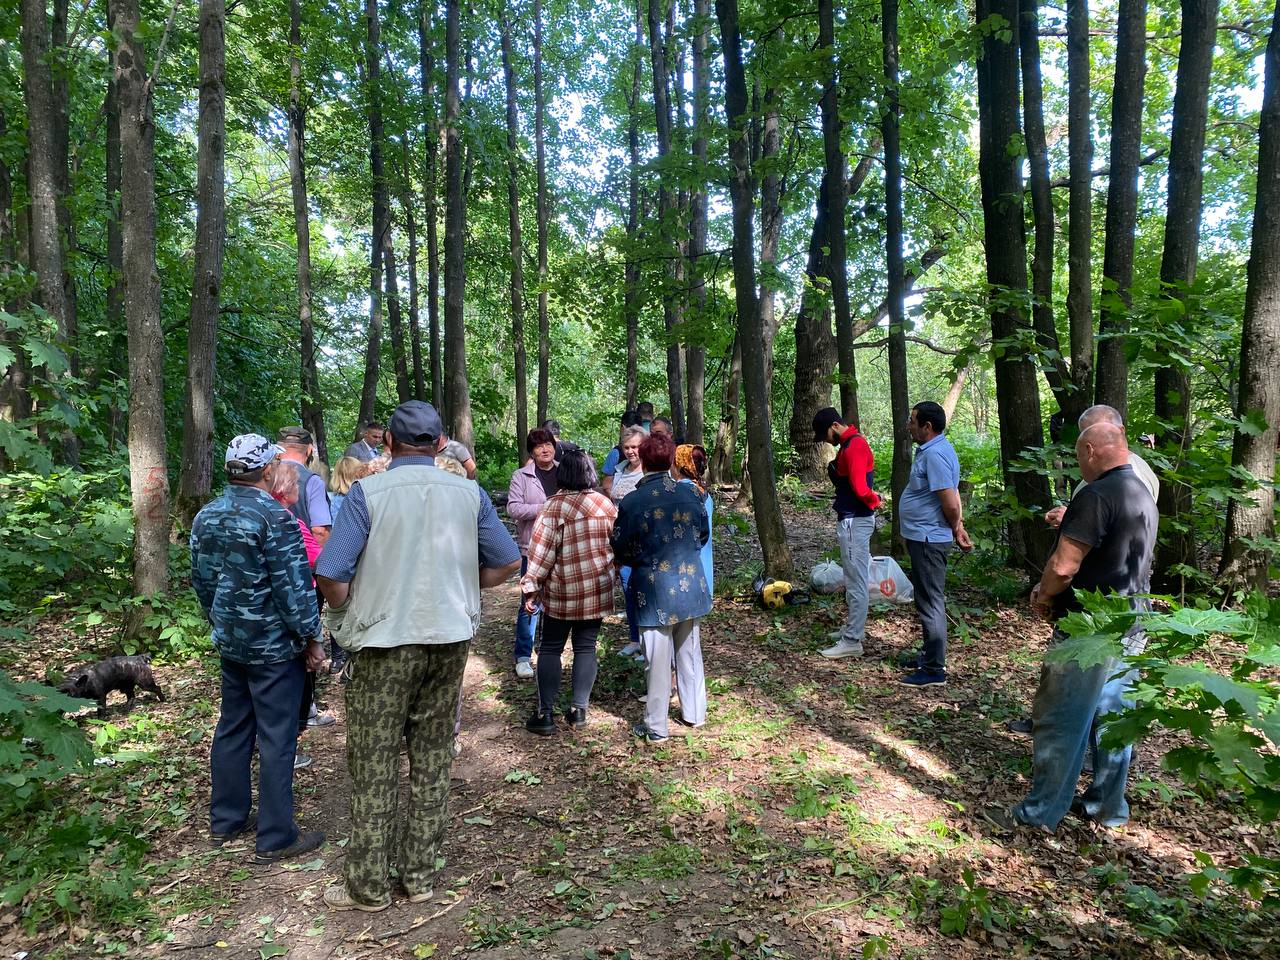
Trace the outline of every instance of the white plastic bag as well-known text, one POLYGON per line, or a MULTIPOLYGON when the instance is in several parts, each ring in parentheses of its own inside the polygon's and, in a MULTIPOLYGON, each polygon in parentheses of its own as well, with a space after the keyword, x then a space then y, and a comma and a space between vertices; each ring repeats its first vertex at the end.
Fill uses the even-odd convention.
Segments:
POLYGON ((820 562, 813 567, 810 573, 810 581, 815 593, 824 594, 834 594, 844 589, 844 577, 841 565, 833 560, 826 560, 820 562))
POLYGON ((909 579, 899 565, 893 558, 885 556, 872 556, 869 570, 869 597, 872 602, 882 601, 897 604, 905 604, 913 601, 913 588, 909 579))

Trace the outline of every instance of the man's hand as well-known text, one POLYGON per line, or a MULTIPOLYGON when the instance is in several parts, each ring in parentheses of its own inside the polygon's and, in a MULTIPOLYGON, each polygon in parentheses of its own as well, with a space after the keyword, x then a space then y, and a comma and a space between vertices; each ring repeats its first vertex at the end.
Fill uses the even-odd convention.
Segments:
POLYGON ((973 548, 973 543, 962 523, 958 523, 953 530, 953 534, 960 549, 965 552, 970 552, 973 548))
POLYGON ((1030 602, 1033 612, 1047 620, 1051 618, 1052 612, 1052 606, 1051 602, 1042 597, 1041 585, 1038 583, 1033 589, 1030 598, 1030 602))
POLYGON ((541 593, 535 590, 534 592, 525 594, 523 605, 525 612, 531 615, 537 613, 541 603, 541 593))
POLYGON ((325 658, 324 650, 318 639, 314 638, 309 642, 305 652, 306 664, 307 671, 315 672, 323 663, 325 658))
POLYGON ((1056 529, 1060 526, 1066 511, 1066 506, 1055 506, 1044 514, 1044 520, 1049 527, 1056 529))

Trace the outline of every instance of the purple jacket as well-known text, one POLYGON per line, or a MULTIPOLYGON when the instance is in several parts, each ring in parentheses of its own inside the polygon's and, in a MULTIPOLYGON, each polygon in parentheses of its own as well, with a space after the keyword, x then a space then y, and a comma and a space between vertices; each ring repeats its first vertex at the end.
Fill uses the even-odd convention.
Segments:
POLYGON ((522 555, 526 555, 534 523, 541 507, 547 500, 541 481, 537 477, 533 459, 512 474, 508 492, 507 513, 516 523, 516 540, 522 555))

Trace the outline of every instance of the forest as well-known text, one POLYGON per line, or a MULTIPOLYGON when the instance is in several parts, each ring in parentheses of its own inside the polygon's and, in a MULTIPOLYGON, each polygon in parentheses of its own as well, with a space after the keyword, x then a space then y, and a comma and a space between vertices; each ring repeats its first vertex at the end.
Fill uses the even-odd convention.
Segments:
MULTIPOLYGON (((144 952, 173 939, 227 956, 225 941, 271 956, 413 956, 523 948, 563 956, 979 956, 998 947, 1022 955, 1265 955, 1280 889, 1280 601, 1276 598, 1276 453, 1280 445, 1280 10, 1262 0, 975 0, 853 0, 363 0, 15 0, 0 7, 0 754, 7 852, 0 849, 0 945, 69 955, 144 952), (560 925, 512 919, 464 881, 504 897, 518 837, 462 877, 441 913, 382 939, 318 924, 305 898, 284 924, 280 888, 255 886, 219 860, 217 884, 198 886, 202 862, 168 835, 203 811, 193 779, 216 712, 216 657, 188 582, 187 534, 196 512, 222 489, 222 453, 232 436, 302 424, 327 468, 361 430, 410 398, 433 402, 493 494, 525 460, 528 431, 552 418, 599 463, 617 440, 620 415, 646 400, 708 454, 717 512, 717 621, 743 666, 723 676, 725 742, 682 759, 686 787, 598 743, 564 764, 621 763, 608 787, 672 816, 677 827, 631 857, 633 887, 620 898, 572 872, 609 835, 567 830, 525 868, 548 887, 560 925), (1054 895, 1027 895, 1028 869, 984 884, 991 861, 933 792, 935 840, 864 846, 768 819, 810 801, 814 817, 854 817, 844 766, 750 715, 797 714, 831 739, 831 703, 886 722, 907 769, 935 773, 914 746, 981 714, 984 731, 1028 694, 975 689, 971 700, 914 710, 831 675, 827 703, 786 649, 816 650, 831 604, 768 615, 733 607, 756 575, 799 581, 833 548, 827 444, 813 441, 814 413, 832 404, 869 439, 888 504, 875 552, 903 556, 896 506, 913 461, 907 414, 923 399, 945 408, 974 550, 951 571, 961 596, 948 612, 988 676, 1034 678, 1025 599, 1054 543, 1043 516, 1077 482, 1075 419, 1093 403, 1113 405, 1160 480, 1154 638, 1124 735, 1152 742, 1144 788, 1172 831, 1191 802, 1194 835, 1128 834, 1124 856, 1071 846, 1091 921, 1035 918, 1054 895), (72 662, 115 652, 148 653, 189 699, 119 719, 74 721, 44 679, 72 662), (726 930, 667 927, 653 940, 625 922, 593 942, 560 935, 659 910, 663 887, 706 875, 726 930), (864 882, 873 906, 808 902, 771 927, 752 913, 788 899, 816 858, 842 883, 864 882), (715 778, 688 773, 748 754, 761 770, 757 812, 715 778), (862 873, 873 847, 884 869, 862 873)), ((512 794, 554 776, 538 759, 467 754, 475 794, 450 804, 546 829, 547 809, 485 808, 481 781, 512 794)), ((498 744, 514 682, 472 677, 466 683, 498 744)), ((1098 599, 1077 627, 1080 657, 1119 637, 1117 612, 1098 599)), ((861 732, 839 748, 879 755, 885 744, 861 732)), ((915 629, 893 610, 880 621, 886 638, 915 629)), ((1008 777, 980 767, 948 777, 1008 777)))

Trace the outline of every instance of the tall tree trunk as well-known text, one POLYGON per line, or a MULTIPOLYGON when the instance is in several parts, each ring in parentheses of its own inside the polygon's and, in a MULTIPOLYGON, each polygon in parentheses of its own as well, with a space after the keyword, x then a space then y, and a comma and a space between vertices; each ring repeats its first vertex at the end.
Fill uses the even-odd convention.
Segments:
POLYGON ((1038 362, 1060 409, 1066 411, 1072 404, 1070 371, 1059 341, 1053 310, 1054 228, 1054 213, 1051 195, 1048 152, 1043 115, 1043 91, 1039 43, 1038 0, 1020 0, 1019 31, 1025 141, 1027 149, 1034 229, 1033 252, 1031 271, 1031 317, 1039 350, 1038 362))
MULTIPOLYGON (((700 325, 706 325, 708 296, 705 278, 708 229, 708 199, 705 179, 708 159, 708 133, 710 126, 710 96, 711 74, 708 48, 710 33, 710 0, 693 0, 693 15, 696 31, 692 39, 693 107, 692 155, 697 185, 692 192, 690 206, 691 231, 689 240, 688 273, 691 284, 692 308, 700 325)), ((691 343, 686 354, 686 370, 688 401, 686 439, 688 443, 703 444, 705 431, 705 400, 706 346, 691 343)))
MULTIPOLYGON (((517 460, 522 461, 525 453, 528 430, 526 353, 524 319, 523 257, 519 203, 519 156, 517 90, 512 59, 512 46, 508 12, 504 15, 501 26, 501 51, 506 90, 506 102, 509 232, 511 261, 510 296, 514 358, 517 460)), ((540 381, 539 396, 543 396, 543 389, 540 381)))
MULTIPOLYGON (((535 105, 535 141, 537 194, 536 199, 538 282, 538 375, 537 420, 539 426, 549 418, 549 353, 548 282, 548 245, 549 201, 547 189, 545 140, 545 94, 543 76, 542 0, 534 0, 534 83, 535 105)), ((524 450, 523 443, 519 449, 522 457, 524 450)))
POLYGON ((773 383, 773 345, 779 324, 776 315, 776 264, 783 223, 782 199, 783 185, 777 166, 777 158, 781 145, 780 121, 776 91, 770 87, 763 96, 762 113, 760 166, 764 172, 761 178, 760 195, 761 222, 759 307, 765 347, 766 382, 773 383))
MULTIPOLYGON (((52 7, 51 36, 51 51, 57 66, 52 72, 52 89, 55 111, 52 120, 54 126, 55 160, 59 199, 58 206, 59 231, 63 248, 63 269, 62 280, 67 313, 68 360, 71 375, 80 375, 80 357, 76 342, 78 330, 77 297, 75 280, 76 230, 71 208, 72 192, 70 161, 70 114, 71 100, 69 79, 72 73, 68 43, 68 0, 54 0, 52 7)), ((65 453, 69 456, 69 462, 78 462, 80 442, 72 432, 65 431, 62 438, 65 453)))
POLYGON ((445 264, 445 300, 444 321, 446 422, 451 437, 470 447, 474 443, 467 372, 464 315, 465 266, 464 262, 465 224, 464 159, 462 154, 459 87, 462 62, 460 35, 460 0, 446 0, 446 62, 445 124, 446 170, 445 264))
POLYGON ((624 265, 623 311, 626 330, 626 367, 625 380, 626 410, 634 410, 638 401, 638 336, 639 318, 642 306, 641 269, 638 253, 640 214, 639 172, 641 161, 639 139, 639 111, 641 99, 642 52, 644 45, 643 19, 641 5, 645 0, 635 0, 635 43, 631 91, 629 99, 628 136, 629 166, 627 237, 627 253, 624 265))
POLYGON ((1256 489, 1237 494, 1229 503, 1220 577, 1228 582, 1266 591, 1271 552, 1250 544, 1273 536, 1275 453, 1280 422, 1280 179, 1280 7, 1276 8, 1265 56, 1265 80, 1261 116, 1256 195, 1241 344, 1240 383, 1236 415, 1243 421, 1247 419, 1262 430, 1236 430, 1231 465, 1248 472, 1259 483, 1256 489))
POLYGON ((825 71, 821 108, 824 151, 824 180, 828 207, 827 224, 829 253, 827 261, 836 330, 841 408, 845 422, 858 422, 856 369, 854 356, 847 278, 845 217, 847 204, 844 155, 842 147, 842 123, 839 113, 839 85, 834 33, 834 0, 819 0, 818 8, 819 24, 818 45, 823 52, 825 71))
POLYGON ((368 118, 370 133, 370 166, 372 186, 372 220, 369 275, 370 311, 358 423, 364 424, 375 417, 381 362, 381 347, 383 320, 383 268, 384 240, 389 228, 389 212, 387 208, 387 189, 382 150, 384 138, 384 127, 380 104, 380 21, 377 0, 366 0, 365 11, 367 29, 364 46, 364 56, 368 103, 368 118))
POLYGON ((1120 0, 1112 104, 1108 195, 1106 205, 1103 274, 1095 384, 1095 402, 1111 405, 1127 418, 1128 363, 1126 353, 1137 214, 1137 187, 1141 142, 1145 71, 1146 0, 1120 0))
POLYGON ((435 60, 429 41, 430 16, 434 5, 428 0, 422 0, 418 23, 420 64, 423 108, 425 116, 423 188, 425 195, 426 235, 428 270, 428 288, 427 292, 431 402, 444 411, 444 398, 439 295, 440 277, 438 231, 438 188, 440 127, 436 111, 435 60))
MULTIPOLYGON (((832 380, 837 361, 837 345, 833 332, 830 306, 822 282, 830 275, 827 261, 829 246, 827 230, 829 201, 826 195, 826 178, 820 184, 815 216, 808 249, 805 286, 796 320, 796 357, 794 377, 792 413, 788 432, 798 459, 798 471, 803 480, 814 482, 825 479, 825 466, 829 458, 827 445, 813 442, 812 420, 818 410, 831 404, 832 380)), ((852 172, 846 184, 846 196, 851 197, 860 190, 874 162, 874 155, 881 145, 878 140, 871 144, 852 172)))
POLYGON ((420 401, 426 401, 426 378, 424 369, 420 315, 420 302, 418 265, 420 253, 417 220, 414 210, 408 130, 406 130, 402 146, 402 161, 401 166, 403 177, 400 198, 404 212, 408 242, 409 324, 413 393, 413 398, 420 401))
POLYGON ((768 575, 784 578, 790 575, 793 566, 776 489, 764 337, 756 294, 756 277, 753 227, 754 187, 747 135, 747 91, 743 65, 737 0, 715 0, 725 66, 725 94, 731 165, 730 191, 732 204, 733 248, 732 255, 742 357, 752 495, 757 530, 768 575))
MULTIPOLYGON (((36 300, 55 321, 57 343, 69 357, 73 352, 72 337, 74 322, 64 280, 64 254, 59 212, 64 200, 59 187, 66 179, 65 156, 60 168, 57 123, 38 120, 55 116, 60 108, 54 99, 51 65, 50 25, 44 0, 22 0, 22 49, 24 88, 27 116, 33 120, 27 126, 28 152, 28 195, 30 230, 31 269, 36 273, 36 300)), ((66 463, 78 462, 79 444, 68 430, 61 439, 61 456, 66 463)))
MULTIPOLYGON (((1180 45, 1170 145, 1166 219, 1161 270, 1162 295, 1185 305, 1177 312, 1163 311, 1172 336, 1186 343, 1196 335, 1195 319, 1185 313, 1186 296, 1196 277, 1202 206, 1203 167, 1210 80, 1219 0, 1183 0, 1180 45)), ((1183 577, 1173 569, 1179 565, 1196 566, 1195 535, 1190 525, 1191 487, 1179 476, 1191 434, 1191 370, 1171 358, 1167 365, 1155 369, 1155 410, 1158 440, 1173 466, 1160 485, 1160 517, 1167 527, 1157 550, 1155 575, 1165 586, 1182 585, 1183 577)))
POLYGON ((225 0, 201 0, 199 10, 199 97, 197 175, 197 209, 193 287, 190 310, 182 458, 175 510, 178 521, 188 526, 212 491, 214 415, 214 379, 226 220, 224 184, 225 128, 225 0))
POLYGON ((386 228, 383 234, 383 258, 386 288, 387 314, 398 402, 402 403, 412 398, 413 394, 407 358, 402 307, 398 281, 398 264, 394 247, 390 206, 387 198, 386 215, 386 228))
MULTIPOLYGON (((1029 323, 1016 301, 1027 289, 1020 150, 1015 149, 1021 138, 1018 105, 1019 75, 1017 34, 1019 27, 1018 0, 977 0, 977 20, 982 23, 991 13, 1004 17, 1014 35, 1010 42, 994 34, 984 37, 977 70, 980 134, 980 170, 988 282, 994 292, 990 304, 997 404, 1000 418, 1000 438, 1005 483, 1023 507, 1048 506, 1049 492, 1045 478, 1033 472, 1015 469, 1012 465, 1029 449, 1043 444, 1036 369, 1021 349, 1009 349, 1029 333, 1029 323)), ((1031 516, 1012 522, 1009 541, 1015 562, 1032 570, 1042 563, 1050 545, 1046 524, 1031 516)))
MULTIPOLYGON (((3 378, 0 382, 0 402, 5 407, 4 418, 14 422, 25 421, 32 413, 28 368, 24 352, 18 349, 18 331, 5 331, 0 340, 13 350, 14 360, 3 370, 3 378)), ((13 208, 12 176, 7 165, 0 164, 0 280, 7 280, 12 268, 19 262, 17 231, 13 208)), ((3 302, 4 310, 15 314, 25 306, 17 296, 3 302)), ((7 119, 2 106, 0 106, 0 138, 7 136, 7 119)), ((6 457, 1 465, 7 469, 10 465, 6 457)))
MULTIPOLYGON (((124 308, 123 247, 120 211, 121 172, 120 165, 120 107, 115 75, 115 47, 108 48, 108 70, 104 109, 106 114, 105 159, 105 183, 107 210, 106 237, 107 270, 106 319, 112 346, 110 363, 115 378, 124 379, 126 371, 118 368, 119 358, 125 358, 127 367, 127 341, 124 308)), ((108 407, 108 450, 114 450, 117 438, 124 432, 125 412, 113 399, 108 407)), ((107 2, 107 30, 114 31, 114 7, 107 2)))
MULTIPOLYGON (((671 174, 664 170, 659 179, 659 234, 665 255, 665 282, 663 286, 663 311, 667 342, 667 370, 670 416, 678 433, 683 433, 685 425, 682 351, 674 330, 682 320, 682 293, 679 282, 680 258, 676 240, 678 212, 676 192, 670 185, 671 174)), ((650 51, 659 161, 664 160, 672 151, 672 121, 668 90, 668 67, 663 32, 663 0, 648 0, 648 35, 650 51)))
POLYGON ((955 411, 971 372, 971 365, 967 365, 959 370, 949 388, 947 393, 941 403, 948 423, 952 422, 955 411))
POLYGON ((116 80, 120 106, 122 239, 129 368, 129 467, 135 529, 133 583, 135 595, 163 593, 168 587, 169 480, 166 462, 164 394, 164 336, 161 320, 160 284, 156 256, 156 231, 153 99, 145 50, 139 34, 141 26, 137 0, 111 0, 118 43, 116 55, 116 80))
POLYGON ((1093 149, 1090 102, 1089 11, 1088 0, 1067 0, 1068 142, 1069 172, 1068 283, 1066 305, 1070 335, 1071 406, 1063 410, 1067 423, 1073 424, 1093 398, 1094 352, 1091 275, 1092 269, 1092 175, 1093 149))
POLYGON ((314 333, 308 197, 305 173, 305 111, 301 75, 302 32, 301 27, 301 0, 290 0, 290 86, 288 152, 296 245, 296 271, 298 292, 300 339, 300 408, 301 424, 313 435, 320 460, 328 462, 327 442, 316 359, 317 354, 314 333))
POLYGON ((907 424, 910 408, 905 331, 905 281, 903 255, 902 177, 899 120, 898 0, 882 0, 882 42, 886 103, 882 113, 882 134, 885 164, 887 297, 889 312, 888 350, 893 440, 890 480, 893 502, 891 539, 894 551, 900 555, 902 550, 899 503, 909 478, 912 454, 907 424))

